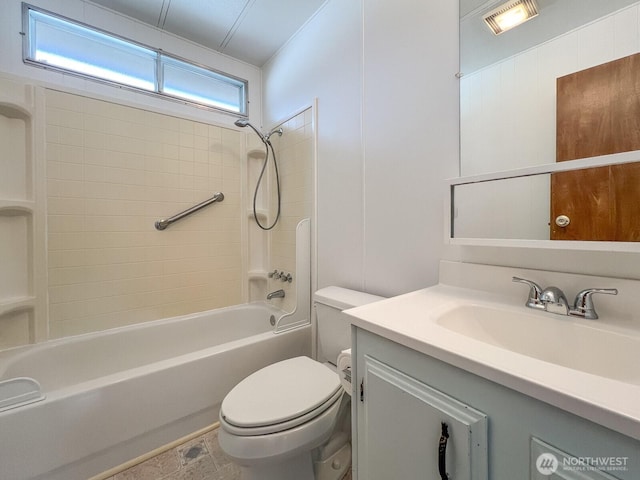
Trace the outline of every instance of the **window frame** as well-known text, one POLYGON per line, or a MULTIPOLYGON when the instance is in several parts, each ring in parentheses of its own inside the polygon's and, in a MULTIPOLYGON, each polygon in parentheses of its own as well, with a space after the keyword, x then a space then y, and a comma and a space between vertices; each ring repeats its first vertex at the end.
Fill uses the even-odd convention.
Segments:
MULTIPOLYGON (((23 37, 22 48, 23 63, 35 67, 62 73, 123 89, 158 97, 202 109, 234 114, 244 118, 248 117, 248 100, 249 86, 247 80, 218 70, 205 65, 141 43, 119 35, 23 2, 22 7, 22 31, 20 32, 23 37), (31 47, 30 10, 103 35, 128 44, 151 51, 155 54, 154 83, 154 91, 140 88, 112 80, 49 64, 31 58, 31 47), (183 63, 187 66, 192 66, 210 72, 214 75, 228 80, 229 85, 239 85, 239 110, 229 109, 195 101, 165 93, 163 82, 163 58, 183 63)), ((213 101, 218 102, 214 97, 213 101)))

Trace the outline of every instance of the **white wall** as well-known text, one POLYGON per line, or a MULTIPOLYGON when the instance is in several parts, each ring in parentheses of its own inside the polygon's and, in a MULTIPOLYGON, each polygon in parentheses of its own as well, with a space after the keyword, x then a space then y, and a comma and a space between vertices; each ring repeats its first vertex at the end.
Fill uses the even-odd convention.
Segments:
POLYGON ((321 11, 273 58, 264 67, 264 114, 266 126, 318 97, 317 220, 318 287, 334 284, 386 295, 392 295, 424 287, 437 282, 437 263, 441 255, 443 232, 443 179, 457 174, 458 134, 457 42, 457 2, 405 0, 391 3, 380 0, 329 0, 321 11))
MULTIPOLYGON (((73 76, 38 68, 24 64, 22 58, 22 35, 21 0, 3 0, 0 9, 0 72, 6 73, 24 78, 33 83, 38 83, 97 98, 121 102, 131 106, 135 106, 205 122, 232 125, 236 117, 229 114, 196 108, 172 101, 103 84, 73 76)), ((262 116, 261 100, 261 70, 256 67, 203 47, 101 7, 81 0, 29 0, 30 4, 155 48, 160 48, 169 53, 206 65, 249 81, 249 117, 258 124, 262 116)))
POLYGON ((443 240, 443 179, 458 176, 458 80, 455 76, 458 70, 458 4, 451 1, 395 0, 365 0, 364 5, 364 23, 363 120, 365 167, 365 280, 367 289, 388 295, 401 293, 437 283, 443 240))
POLYGON ((313 19, 277 54, 263 67, 264 87, 264 124, 269 126, 318 99, 317 189, 317 273, 318 287, 334 284, 359 289, 364 289, 363 266, 364 219, 363 214, 363 156, 361 144, 362 50, 362 9, 360 0, 329 0, 313 19))
MULTIPOLYGON (((318 98, 318 286, 336 284, 388 295, 426 286, 437 279, 435 266, 439 258, 489 264, 632 278, 640 278, 640 254, 533 248, 480 247, 443 245, 442 199, 445 193, 443 179, 455 175, 458 150, 458 88, 449 82, 451 65, 456 71, 458 50, 457 27, 457 2, 404 0, 400 3, 371 0, 329 0, 323 10, 290 41, 264 68, 264 118, 267 125, 318 98), (446 12, 444 19, 436 16, 438 8, 446 12)), ((611 27, 619 43, 594 44, 592 36, 587 50, 598 56, 604 48, 623 44, 621 17, 617 17, 611 27)), ((632 42, 637 35, 632 28, 630 32, 632 42)))

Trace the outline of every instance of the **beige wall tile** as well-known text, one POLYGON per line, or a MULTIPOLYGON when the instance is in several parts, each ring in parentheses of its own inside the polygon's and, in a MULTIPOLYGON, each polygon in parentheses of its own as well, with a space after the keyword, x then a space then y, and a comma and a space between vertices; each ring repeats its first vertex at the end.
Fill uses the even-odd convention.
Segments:
POLYGON ((0 331, 0 349, 8 348, 13 346, 26 344, 31 342, 30 333, 30 325, 31 321, 28 312, 16 312, 3 316, 2 323, 2 328, 0 331))
MULTIPOLYGON (((292 118, 282 125, 284 132, 282 136, 273 136, 272 141, 277 158, 280 176, 282 197, 281 202, 281 217, 275 228, 270 232, 271 238, 269 255, 270 261, 270 270, 275 269, 296 275, 296 226, 302 219, 312 217, 313 175, 313 128, 311 110, 309 109, 292 118)), ((268 286, 270 291, 281 288, 285 290, 286 295, 278 305, 286 311, 292 311, 295 306, 295 282, 289 283, 269 280, 268 286)), ((271 185, 275 185, 275 178, 270 178, 271 185)), ((269 207, 275 211, 275 202, 269 207)))
POLYGON ((239 303, 241 299, 240 190, 239 158, 242 136, 239 132, 102 101, 48 90, 46 95, 47 113, 48 227, 50 330, 53 337, 77 334, 239 303), (225 187, 225 203, 202 211, 162 232, 157 232, 153 225, 155 220, 168 217, 205 199, 225 187))

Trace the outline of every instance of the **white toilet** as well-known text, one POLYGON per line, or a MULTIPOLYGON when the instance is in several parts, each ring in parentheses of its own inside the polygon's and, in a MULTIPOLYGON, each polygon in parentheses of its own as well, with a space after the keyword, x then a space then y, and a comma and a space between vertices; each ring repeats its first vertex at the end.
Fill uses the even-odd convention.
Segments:
POLYGON ((241 468, 242 480, 340 480, 350 466, 351 457, 350 438, 350 397, 342 386, 335 364, 341 351, 350 348, 350 323, 341 310, 381 300, 381 297, 338 287, 327 287, 316 292, 314 297, 318 326, 318 361, 305 357, 297 357, 270 365, 250 375, 233 388, 221 403, 219 441, 224 452, 241 468))

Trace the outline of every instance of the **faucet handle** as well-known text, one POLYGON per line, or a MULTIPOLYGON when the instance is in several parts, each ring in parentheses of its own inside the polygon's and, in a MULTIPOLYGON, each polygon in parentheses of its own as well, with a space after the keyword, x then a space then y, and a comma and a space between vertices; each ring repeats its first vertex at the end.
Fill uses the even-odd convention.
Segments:
POLYGON ((587 319, 596 319, 598 318, 593 301, 592 295, 597 293, 600 294, 618 295, 618 290, 614 288, 609 289, 603 288, 589 288, 579 292, 576 296, 573 309, 568 313, 573 316, 578 316, 587 319))
POLYGON ((286 275, 283 271, 281 277, 282 282, 287 282, 291 283, 293 278, 291 274, 292 273, 286 273, 286 275))
POLYGON ((276 268, 273 272, 269 272, 268 275, 269 278, 279 279, 281 276, 281 275, 276 268))
POLYGON ((527 284, 530 288, 529 297, 525 305, 530 308, 544 309, 544 304, 541 302, 540 297, 542 293, 542 288, 538 284, 533 281, 513 276, 512 281, 514 282, 527 284))

